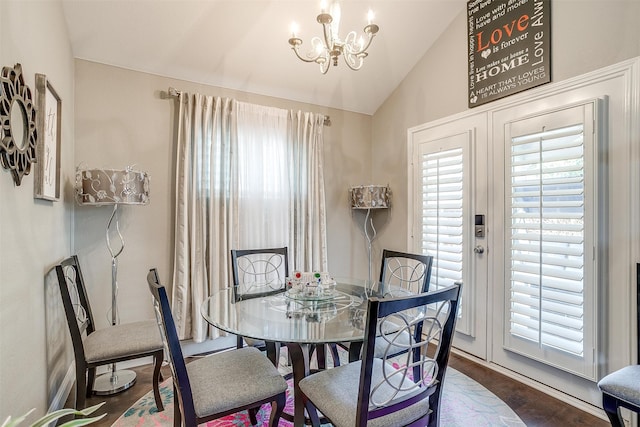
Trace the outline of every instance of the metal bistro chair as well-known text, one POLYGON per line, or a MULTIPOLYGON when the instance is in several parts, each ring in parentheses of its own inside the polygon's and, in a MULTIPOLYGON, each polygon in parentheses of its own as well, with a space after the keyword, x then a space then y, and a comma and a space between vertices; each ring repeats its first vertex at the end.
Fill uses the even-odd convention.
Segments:
POLYGON ((76 406, 79 410, 85 406, 85 398, 92 396, 97 366, 109 365, 122 361, 152 356, 154 360, 153 388, 156 405, 159 412, 164 410, 158 384, 162 379, 160 370, 163 362, 163 344, 155 320, 135 322, 110 326, 99 330, 95 330, 95 325, 77 255, 73 255, 55 267, 58 283, 74 349, 76 376, 76 406))
MULTIPOLYGON (((147 276, 148 285, 153 296, 157 320, 168 356, 173 375, 174 397, 176 404, 174 411, 174 427, 180 427, 183 421, 185 427, 191 427, 244 410, 255 410, 265 403, 272 403, 269 427, 277 427, 286 402, 287 383, 272 364, 257 348, 249 347, 217 353, 185 363, 170 307, 165 287, 161 286, 156 269, 151 269, 147 276)), ((252 424, 256 422, 252 416, 252 424)))
MULTIPOLYGON (((287 247, 278 248, 231 250, 231 257, 233 280, 233 292, 235 301, 251 298, 258 298, 284 292, 286 288, 286 279, 289 275, 288 262, 288 252, 287 247)), ((267 356, 277 367, 279 356, 279 343, 267 342, 237 336, 237 348, 242 348, 245 342, 250 346, 266 351, 267 356)))
POLYGON ((311 375, 300 381, 299 386, 313 425, 320 426, 317 409, 336 427, 439 426, 440 400, 454 332, 461 286, 457 284, 440 290, 407 297, 389 298, 373 298, 369 300, 365 331, 364 356, 362 360, 311 375), (424 338, 411 344, 409 351, 391 361, 388 351, 380 359, 375 356, 375 341, 387 321, 404 325, 410 336, 414 336, 415 327, 424 322, 424 338))

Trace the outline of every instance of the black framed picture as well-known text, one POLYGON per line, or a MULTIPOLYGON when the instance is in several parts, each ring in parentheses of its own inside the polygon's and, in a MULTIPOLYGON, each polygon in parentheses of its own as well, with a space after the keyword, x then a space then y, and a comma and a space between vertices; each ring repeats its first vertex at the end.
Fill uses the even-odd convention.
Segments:
POLYGON ((471 108, 550 82, 550 0, 469 0, 467 5, 468 53, 468 106, 471 108))

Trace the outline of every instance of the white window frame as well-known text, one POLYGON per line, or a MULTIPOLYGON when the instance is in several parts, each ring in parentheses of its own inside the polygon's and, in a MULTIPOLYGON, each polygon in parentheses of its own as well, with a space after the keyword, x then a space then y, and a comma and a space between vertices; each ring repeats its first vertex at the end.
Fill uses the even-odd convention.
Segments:
POLYGON ((504 170, 505 176, 504 247, 504 294, 503 344, 505 349, 540 362, 591 380, 597 380, 597 350, 598 346, 597 325, 600 317, 597 305, 597 267, 596 249, 599 245, 597 224, 607 225, 597 218, 598 181, 604 182, 604 176, 598 168, 598 144, 602 144, 598 137, 598 118, 602 110, 599 99, 566 105, 523 117, 517 117, 504 123, 504 170), (530 123, 537 121, 552 129, 579 123, 583 125, 584 197, 583 289, 582 293, 583 301, 583 351, 581 356, 565 352, 518 336, 510 333, 511 317, 511 291, 512 271, 510 263, 511 239, 511 190, 510 179, 512 138, 525 133, 523 127, 530 127, 530 123))

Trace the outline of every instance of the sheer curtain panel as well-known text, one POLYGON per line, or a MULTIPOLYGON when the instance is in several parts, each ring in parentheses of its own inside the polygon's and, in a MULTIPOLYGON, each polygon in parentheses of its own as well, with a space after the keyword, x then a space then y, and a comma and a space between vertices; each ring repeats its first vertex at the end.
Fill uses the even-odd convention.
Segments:
MULTIPOLYGON (((230 284, 229 254, 231 249, 242 249, 289 246, 290 250, 290 265, 302 270, 327 270, 326 219, 322 164, 324 115, 297 112, 197 94, 190 96, 183 92, 180 96, 177 149, 174 278, 172 297, 174 316, 180 339, 192 338, 196 343, 220 335, 219 331, 209 328, 200 316, 200 309, 203 301, 214 292, 230 284)), ((228 308, 222 303, 219 308, 224 313, 228 308)))

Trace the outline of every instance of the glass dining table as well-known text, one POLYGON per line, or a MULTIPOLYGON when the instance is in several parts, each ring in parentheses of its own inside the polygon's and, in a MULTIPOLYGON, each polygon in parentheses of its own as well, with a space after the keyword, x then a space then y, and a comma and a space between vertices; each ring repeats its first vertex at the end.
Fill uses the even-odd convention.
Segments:
MULTIPOLYGON (((256 298, 248 298, 235 301, 232 287, 218 291, 205 300, 201 308, 202 317, 211 325, 226 332, 247 338, 286 344, 291 360, 294 391, 294 411, 293 418, 294 426, 303 426, 305 422, 305 413, 298 384, 300 380, 310 374, 310 348, 323 350, 325 344, 340 343, 349 343, 349 362, 358 359, 364 336, 368 299, 372 297, 382 297, 407 295, 407 291, 397 288, 384 287, 377 283, 372 284, 364 280, 336 279, 336 287, 329 292, 317 296, 309 297, 289 291, 256 298)), ((324 367, 324 360, 318 360, 318 367, 324 367)), ((318 357, 323 355, 325 351, 319 351, 318 357)))

